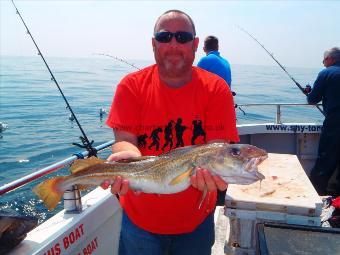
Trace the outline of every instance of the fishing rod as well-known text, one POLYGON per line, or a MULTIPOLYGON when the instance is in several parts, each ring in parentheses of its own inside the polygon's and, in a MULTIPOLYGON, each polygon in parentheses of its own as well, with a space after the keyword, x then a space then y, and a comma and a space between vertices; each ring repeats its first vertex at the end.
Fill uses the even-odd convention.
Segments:
POLYGON ((138 70, 140 70, 142 69, 138 67, 133 64, 130 63, 123 59, 119 58, 118 57, 103 53, 94 53, 94 55, 99 55, 109 57, 121 62, 126 64, 138 70))
MULTIPOLYGON (((138 70, 140 70, 142 69, 138 67, 133 64, 130 63, 123 59, 119 58, 118 57, 103 53, 94 53, 94 55, 99 55, 109 57, 119 61, 128 65, 138 70)), ((245 111, 240 108, 242 107, 239 107, 236 103, 234 107, 237 108, 242 111, 243 114, 246 115, 245 111)), ((235 96, 236 94, 236 93, 232 91, 232 95, 235 96)))
MULTIPOLYGON (((135 69, 142 70, 136 66, 135 65, 130 63, 123 59, 119 58, 118 57, 103 53, 94 53, 94 55, 100 55, 109 57, 119 61, 128 65, 135 68, 135 69)), ((242 109, 241 108, 241 107, 236 104, 235 103, 234 107, 239 109, 244 115, 246 115, 245 111, 242 109)), ((236 93, 232 91, 232 95, 235 96, 236 94, 236 93)))
MULTIPOLYGON (((268 54, 281 68, 289 77, 296 85, 301 91, 304 95, 305 93, 304 88, 291 76, 283 65, 274 57, 273 53, 270 53, 264 46, 264 45, 259 42, 256 38, 243 28, 239 26, 236 27, 245 33, 258 43, 268 54)), ((316 106, 320 112, 324 115, 325 115, 322 109, 317 105, 316 106)))
POLYGON ((16 10, 16 14, 18 14, 27 31, 27 33, 31 38, 35 46, 38 51, 38 55, 41 56, 41 57, 51 76, 51 80, 55 83, 65 102, 67 106, 66 108, 70 111, 80 130, 82 134, 83 135, 79 137, 83 145, 77 143, 73 143, 73 145, 75 145, 79 147, 84 148, 89 152, 89 156, 95 156, 97 155, 97 151, 92 145, 94 141, 93 140, 90 142, 85 133, 77 118, 63 92, 52 72, 43 55, 33 37, 31 33, 21 15, 13 0, 12 1, 13 5, 16 10))

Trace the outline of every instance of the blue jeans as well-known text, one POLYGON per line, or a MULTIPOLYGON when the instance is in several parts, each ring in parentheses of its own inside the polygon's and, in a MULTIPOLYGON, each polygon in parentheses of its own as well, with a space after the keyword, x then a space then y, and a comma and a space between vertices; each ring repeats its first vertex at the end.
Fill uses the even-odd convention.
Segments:
POLYGON ((165 235, 167 234, 157 234, 151 233, 140 228, 130 221, 130 220, 125 213, 123 213, 121 234, 119 248, 119 255, 194 255, 211 255, 211 248, 214 243, 215 236, 214 227, 214 215, 213 213, 208 216, 203 223, 201 223, 192 233, 165 235))

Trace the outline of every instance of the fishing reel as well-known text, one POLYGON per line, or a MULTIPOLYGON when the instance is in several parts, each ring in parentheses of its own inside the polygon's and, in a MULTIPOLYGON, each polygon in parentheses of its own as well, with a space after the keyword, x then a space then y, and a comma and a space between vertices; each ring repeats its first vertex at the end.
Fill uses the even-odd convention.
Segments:
POLYGON ((81 136, 78 138, 81 140, 82 144, 76 143, 71 143, 74 145, 81 148, 85 149, 89 152, 88 157, 93 156, 97 156, 97 152, 96 148, 95 148, 92 146, 94 142, 93 140, 90 142, 88 142, 88 140, 81 136))
POLYGON ((303 92, 306 96, 307 95, 312 91, 312 88, 308 83, 304 89, 303 88, 303 92))

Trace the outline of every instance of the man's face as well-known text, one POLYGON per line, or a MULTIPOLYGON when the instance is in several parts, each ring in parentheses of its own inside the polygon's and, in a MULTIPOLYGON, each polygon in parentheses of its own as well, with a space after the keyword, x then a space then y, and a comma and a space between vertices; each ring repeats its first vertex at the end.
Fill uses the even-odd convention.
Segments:
MULTIPOLYGON (((152 42, 154 53, 155 59, 161 73, 165 74, 170 77, 177 77, 190 72, 195 57, 195 53, 197 49, 198 43, 198 38, 194 38, 194 40, 185 43, 181 43, 177 42, 175 37, 173 37, 170 42, 166 43, 159 42, 154 38, 152 38, 152 42)), ((170 13, 161 17, 156 25, 155 29, 155 33, 165 31, 174 33, 180 31, 189 32, 194 34, 194 32, 191 24, 187 17, 184 15, 176 13, 170 13)))
POLYGON ((325 67, 328 67, 334 64, 334 61, 332 57, 330 57, 328 52, 325 52, 324 55, 323 63, 325 67))

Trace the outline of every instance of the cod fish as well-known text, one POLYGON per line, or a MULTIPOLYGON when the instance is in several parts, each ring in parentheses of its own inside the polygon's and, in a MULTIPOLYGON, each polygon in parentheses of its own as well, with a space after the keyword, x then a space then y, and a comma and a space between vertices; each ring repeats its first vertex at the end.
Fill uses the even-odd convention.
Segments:
POLYGON ((221 176, 223 180, 230 184, 240 184, 247 185, 265 178, 257 169, 257 165, 267 158, 267 152, 252 145, 244 144, 212 143, 210 144, 189 146, 178 148, 158 156, 147 156, 128 159, 115 162, 109 162, 93 157, 83 159, 75 160, 70 169, 72 174, 68 176, 60 176, 49 179, 39 184, 33 188, 33 192, 37 194, 43 201, 48 210, 53 210, 61 199, 64 192, 76 184, 82 189, 100 185, 104 180, 108 180, 113 184, 115 177, 120 176, 125 179, 129 180, 130 189, 141 191, 145 193, 170 194, 179 192, 187 189, 190 185, 190 176, 195 173, 196 168, 201 168, 208 169, 212 174, 221 176))
POLYGON ((0 254, 4 254, 8 252, 20 243, 25 238, 27 233, 37 226, 38 222, 38 218, 27 216, 22 216, 17 213, 13 210, 5 209, 1 209, 0 212, 0 254))

